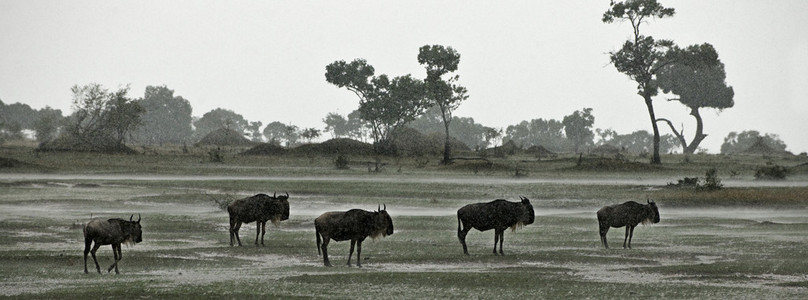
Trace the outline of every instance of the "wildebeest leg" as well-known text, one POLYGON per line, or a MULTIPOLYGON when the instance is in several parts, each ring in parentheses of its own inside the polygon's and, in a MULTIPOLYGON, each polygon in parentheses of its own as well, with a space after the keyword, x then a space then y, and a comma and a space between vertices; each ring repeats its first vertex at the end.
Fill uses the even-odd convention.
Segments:
POLYGON ((609 226, 605 226, 602 224, 600 224, 600 230, 599 230, 602 243, 607 250, 608 248, 607 238, 607 234, 608 232, 610 227, 609 226))
POLYGON ((360 254, 361 256, 361 245, 363 240, 358 240, 357 245, 357 267, 361 267, 360 254))
POLYGON ((90 252, 90 248, 92 241, 91 239, 85 238, 84 260, 84 273, 87 274, 88 272, 87 265, 87 261, 88 253, 90 252))
POLYGON ((322 247, 321 245, 324 263, 325 266, 329 267, 331 266, 330 262, 328 258, 327 249, 328 243, 329 245, 330 238, 324 236, 323 238, 322 247))
POLYGON ((258 246, 259 246, 258 239, 261 232, 261 221, 256 221, 256 229, 257 229, 255 241, 255 245, 258 246))
POLYGON ((266 231, 266 222, 262 222, 261 225, 261 232, 262 230, 261 239, 261 246, 264 246, 264 238, 266 231))
POLYGON ((96 242, 90 252, 94 261, 97 271, 100 275, 100 267, 97 261, 96 252, 101 245, 100 244, 96 242))
POLYGON ((236 220, 231 215, 230 220, 230 227, 229 231, 230 235, 230 246, 232 247, 234 244, 235 236, 236 220))
POLYGON ((351 258, 354 251, 354 248, 357 241, 356 239, 351 239, 350 250, 349 249, 349 254, 347 262, 348 267, 349 266, 351 266, 351 258))
POLYGON ((497 255, 497 249, 496 251, 498 240, 499 242, 499 237, 501 233, 499 229, 495 229, 494 245, 493 250, 493 254, 497 255))
POLYGON ((629 225, 627 225, 625 234, 623 248, 626 249, 627 247, 627 243, 631 229, 632 227, 629 225))
POLYGON ((469 227, 465 229, 460 229, 460 224, 458 227, 458 237, 462 246, 463 246, 463 250, 464 254, 469 255, 468 251, 467 250, 467 246, 465 240, 466 236, 470 229, 470 227, 469 227))
POLYGON ((500 246, 499 253, 500 255, 504 255, 503 251, 504 235, 504 229, 500 232, 499 236, 499 240, 500 246))
MULTIPOLYGON (((237 241, 239 246, 242 246, 239 235, 239 231, 242 224, 240 221, 236 221, 235 225, 232 230, 232 232, 235 236, 236 240, 237 241)), ((231 242, 232 244, 232 241, 231 242)))
POLYGON ((633 233, 635 226, 631 226, 630 229, 628 243, 628 249, 631 249, 631 241, 633 237, 633 233))
POLYGON ((118 262, 122 257, 121 252, 121 245, 119 244, 113 244, 110 246, 112 246, 114 261, 110 266, 108 269, 108 274, 114 268, 116 272, 116 274, 120 274, 117 266, 118 262))

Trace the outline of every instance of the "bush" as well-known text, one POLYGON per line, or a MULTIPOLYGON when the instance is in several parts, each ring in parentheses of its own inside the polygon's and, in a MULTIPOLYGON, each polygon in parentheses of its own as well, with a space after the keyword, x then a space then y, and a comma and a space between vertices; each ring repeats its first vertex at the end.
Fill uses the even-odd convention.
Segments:
POLYGON ((339 155, 336 159, 335 161, 335 165, 337 169, 349 169, 349 165, 348 167, 349 162, 347 158, 343 155, 339 155))
POLYGON ((705 175, 705 182, 703 186, 702 185, 702 189, 709 190, 717 190, 722 188, 723 186, 720 179, 717 175, 717 169, 713 168, 709 169, 708 169, 705 175))
POLYGON ((757 170, 755 174, 755 178, 759 180, 784 180, 786 177, 788 171, 785 167, 777 165, 768 166, 762 167, 757 170))

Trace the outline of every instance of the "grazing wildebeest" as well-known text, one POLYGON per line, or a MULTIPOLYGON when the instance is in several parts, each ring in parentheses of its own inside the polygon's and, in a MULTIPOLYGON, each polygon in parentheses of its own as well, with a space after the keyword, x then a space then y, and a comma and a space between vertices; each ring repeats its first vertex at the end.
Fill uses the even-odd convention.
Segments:
POLYGON ((513 230, 519 227, 533 223, 535 217, 533 208, 528 198, 520 196, 521 202, 510 202, 503 199, 499 199, 486 203, 478 203, 466 205, 457 211, 458 225, 458 237, 463 247, 464 254, 469 255, 465 240, 467 233, 473 228, 480 231, 495 230, 494 248, 493 253, 497 254, 496 248, 498 241, 500 246, 499 253, 503 255, 502 245, 504 241, 504 230, 510 226, 513 230))
POLYGON ((392 220, 386 209, 386 204, 383 210, 380 206, 378 211, 372 212, 359 209, 353 209, 343 212, 327 212, 314 219, 315 227, 316 241, 319 255, 321 248, 325 266, 331 266, 328 256, 327 249, 330 239, 337 241, 351 240, 351 244, 348 259, 347 265, 351 266, 351 258, 355 244, 357 247, 357 266, 361 268, 361 261, 360 259, 362 242, 369 236, 374 239, 380 236, 392 235, 394 231, 392 220))
POLYGON ((85 241, 84 258, 84 272, 88 274, 87 263, 87 254, 91 253, 96 266, 97 272, 101 273, 100 268, 96 256, 96 252, 101 245, 111 245, 114 257, 114 262, 108 269, 108 273, 114 268, 117 274, 119 274, 118 263, 122 258, 121 247, 121 243, 131 244, 135 244, 142 241, 142 232, 140 222, 140 214, 137 221, 132 221, 133 215, 131 215, 129 221, 118 218, 108 219, 95 218, 91 220, 84 226, 83 231, 85 241), (91 251, 90 247, 93 242, 95 243, 91 251))
POLYGON ((597 215, 601 240, 605 248, 609 249, 608 245, 606 235, 610 227, 620 228, 626 225, 626 231, 623 246, 623 248, 631 248, 631 241, 634 229, 639 223, 645 224, 649 222, 658 223, 660 220, 658 209, 654 201, 647 200, 648 204, 643 205, 633 201, 629 201, 624 203, 604 207, 597 211, 597 215))
POLYGON ((265 194, 259 194, 249 197, 236 200, 229 204, 227 208, 230 222, 230 246, 234 246, 234 240, 238 241, 238 246, 242 246, 239 235, 239 229, 243 223, 250 223, 256 221, 257 230, 255 242, 255 246, 259 246, 258 238, 260 234, 261 239, 260 246, 264 246, 264 236, 266 232, 266 223, 268 220, 277 226, 280 221, 289 219, 289 210, 288 193, 285 195, 277 196, 276 194, 269 196, 265 194))

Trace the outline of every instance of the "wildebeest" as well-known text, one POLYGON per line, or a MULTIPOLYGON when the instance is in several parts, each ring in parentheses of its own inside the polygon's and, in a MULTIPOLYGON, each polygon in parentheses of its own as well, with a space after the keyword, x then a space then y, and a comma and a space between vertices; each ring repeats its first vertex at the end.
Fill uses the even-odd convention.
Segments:
POLYGON ((108 219, 95 218, 89 221, 83 228, 83 233, 85 241, 84 258, 84 272, 88 274, 87 263, 87 254, 91 253, 98 273, 102 273, 96 257, 96 252, 101 245, 111 245, 114 257, 114 262, 108 269, 108 273, 114 268, 117 274, 119 274, 118 263, 122 258, 121 247, 121 243, 131 244, 135 244, 142 241, 142 231, 140 223, 140 214, 137 221, 132 221, 133 215, 131 215, 129 221, 118 218, 108 219), (93 242, 95 243, 91 250, 90 247, 93 242))
POLYGON ((380 206, 378 211, 372 212, 359 209, 352 209, 344 212, 338 211, 324 213, 315 219, 315 227, 316 241, 319 255, 322 248, 324 266, 331 266, 328 256, 327 249, 330 239, 337 241, 351 240, 351 244, 347 264, 349 267, 351 264, 351 257, 354 250, 354 245, 357 245, 357 266, 361 268, 361 261, 360 259, 362 242, 369 236, 374 239, 380 236, 392 235, 394 231, 392 220, 386 209, 386 204, 383 210, 380 206))
POLYGON ((280 221, 287 220, 290 214, 289 211, 288 193, 277 197, 277 193, 271 196, 264 194, 257 194, 253 196, 236 200, 229 204, 227 208, 230 222, 230 246, 234 246, 234 240, 238 241, 238 246, 242 246, 239 235, 239 230, 243 222, 246 223, 256 222, 257 230, 256 234, 255 245, 259 246, 258 238, 260 234, 261 239, 260 246, 264 246, 264 236, 266 232, 266 222, 270 221, 277 226, 280 221))
POLYGON ((661 219, 655 202, 648 200, 646 205, 632 201, 604 207, 597 211, 597 216, 599 224, 599 231, 602 242, 605 248, 609 249, 606 235, 610 227, 620 228, 626 225, 626 231, 623 246, 623 248, 631 248, 631 241, 634 229, 639 223, 645 224, 649 222, 658 223, 661 219))
POLYGON ((503 199, 500 199, 485 203, 478 203, 466 205, 457 211, 458 225, 458 237, 463 247, 464 254, 469 255, 465 240, 467 233, 473 228, 480 231, 495 230, 495 235, 493 253, 497 254, 496 246, 499 241, 500 248, 499 254, 504 255, 502 248, 504 240, 504 232, 506 228, 510 227, 514 230, 519 227, 533 223, 535 217, 533 208, 527 197, 520 196, 521 202, 510 202, 503 199))

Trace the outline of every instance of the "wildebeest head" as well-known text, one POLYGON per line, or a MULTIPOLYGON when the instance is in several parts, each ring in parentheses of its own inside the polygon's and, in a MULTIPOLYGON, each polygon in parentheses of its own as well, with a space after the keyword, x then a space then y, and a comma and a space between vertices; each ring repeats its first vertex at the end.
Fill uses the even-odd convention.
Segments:
MULTIPOLYGON (((289 201, 288 203, 289 195, 286 191, 285 195, 281 195, 279 196, 275 193, 272 198, 277 200, 281 207, 281 212, 280 221, 287 220, 288 220, 290 214, 290 210, 289 201)), ((273 220, 273 224, 277 225, 277 221, 273 220)))
POLYGON ((123 229, 124 233, 129 233, 129 236, 125 239, 124 243, 129 244, 134 244, 142 242, 142 229, 140 223, 141 218, 139 213, 137 221, 133 221, 133 213, 130 217, 129 224, 127 225, 128 229, 123 229))
POLYGON ((371 238, 377 238, 380 236, 384 237, 390 235, 394 234, 394 229, 392 219, 386 210, 386 204, 383 209, 380 205, 373 218, 374 222, 375 223, 373 227, 378 229, 377 231, 371 234, 371 238))
POLYGON ((654 201, 651 201, 649 198, 647 201, 648 205, 651 209, 653 214, 653 216, 648 216, 650 217, 646 220, 650 220, 654 223, 659 223, 660 221, 660 217, 658 209, 654 201))
POLYGON ((522 225, 528 225, 534 223, 535 215, 534 210, 528 198, 524 197, 525 196, 520 196, 522 209, 518 217, 518 222, 522 225))

